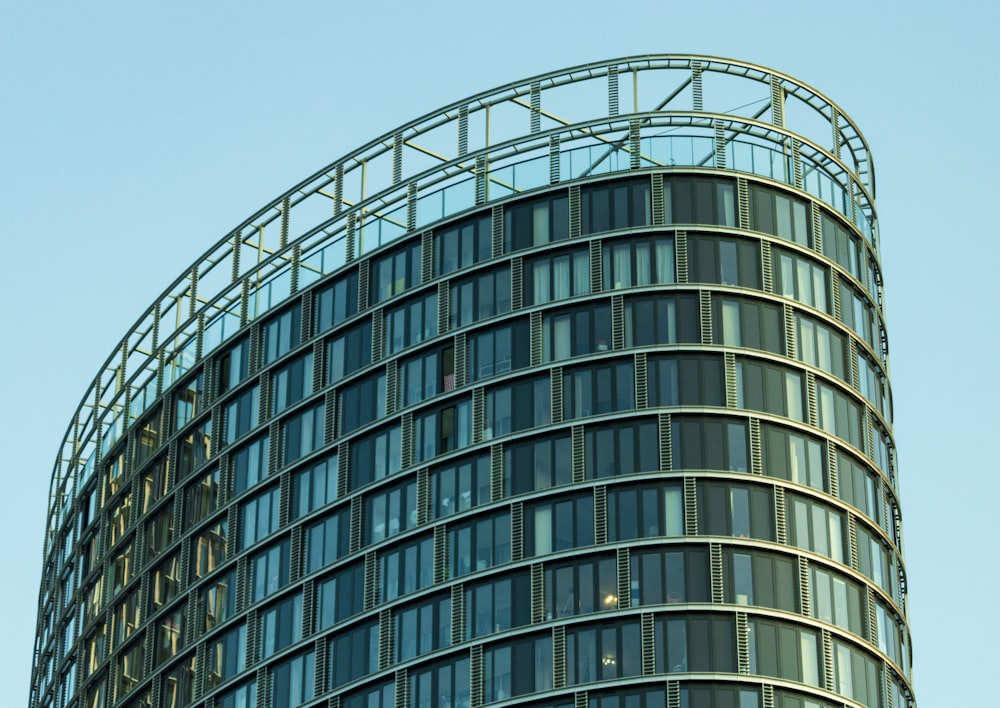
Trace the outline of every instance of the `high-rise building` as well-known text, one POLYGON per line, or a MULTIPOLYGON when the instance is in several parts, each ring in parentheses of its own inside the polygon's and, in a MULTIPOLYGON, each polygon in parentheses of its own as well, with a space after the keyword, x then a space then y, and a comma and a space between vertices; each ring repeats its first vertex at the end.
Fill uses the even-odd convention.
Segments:
POLYGON ((114 349, 87 391, 60 448, 52 481, 30 706, 34 708, 243 708, 528 705, 538 708, 819 708, 912 706, 909 638, 871 154, 856 124, 820 92, 768 68, 710 57, 664 55, 626 58, 545 74, 473 96, 401 126, 317 172, 253 215, 194 262, 154 303, 114 349))

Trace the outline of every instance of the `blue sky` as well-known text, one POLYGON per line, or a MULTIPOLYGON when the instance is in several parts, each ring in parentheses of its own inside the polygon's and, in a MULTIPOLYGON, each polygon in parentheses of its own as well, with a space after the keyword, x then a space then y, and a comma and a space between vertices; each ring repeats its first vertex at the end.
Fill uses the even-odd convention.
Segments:
POLYGON ((533 74, 600 59, 655 52, 714 54, 770 66, 813 85, 836 101, 861 127, 874 153, 901 475, 917 696, 922 706, 975 704, 995 692, 982 678, 992 675, 998 612, 978 608, 1000 582, 1000 566, 986 547, 996 519, 997 469, 983 442, 996 434, 998 385, 989 363, 997 351, 998 245, 990 207, 997 202, 997 50, 998 4, 987 2, 727 2, 454 2, 292 2, 94 2, 5 3, 0 12, 0 236, 7 257, 0 261, 0 312, 4 326, 0 351, 0 452, 6 492, 0 502, 0 537, 7 539, 7 581, 0 590, 0 705, 25 705, 28 691, 48 482, 58 444, 87 385, 114 345, 154 297, 208 247, 271 198, 354 147, 412 118, 469 94, 533 74))

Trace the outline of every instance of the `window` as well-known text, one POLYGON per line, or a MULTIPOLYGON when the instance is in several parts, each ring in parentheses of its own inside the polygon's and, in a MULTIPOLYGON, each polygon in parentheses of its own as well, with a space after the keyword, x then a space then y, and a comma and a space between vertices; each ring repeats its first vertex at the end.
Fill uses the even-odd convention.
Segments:
POLYGON ((695 469, 709 469, 736 472, 749 472, 749 439, 746 419, 741 419, 713 416, 682 416, 672 416, 672 431, 671 435, 673 470, 695 469))
POLYGON ((843 563, 845 546, 844 537, 846 526, 843 514, 818 503, 796 495, 786 494, 786 506, 790 509, 788 542, 792 545, 814 552, 843 563))
POLYGON ((819 428, 848 442, 861 450, 865 449, 863 434, 865 429, 863 407, 849 395, 832 386, 817 380, 818 416, 819 428))
POLYGON ((293 518, 297 518, 316 510, 336 500, 338 493, 338 457, 335 453, 294 474, 293 479, 293 495, 292 512, 293 518))
MULTIPOLYGON (((147 513, 155 503, 164 497, 169 491, 171 487, 169 458, 162 457, 146 469, 143 475, 143 513, 147 513)), ((81 524, 81 528, 87 524, 81 524)))
POLYGON ((526 276, 524 285, 526 305, 541 304, 578 295, 590 293, 590 260, 589 253, 585 248, 571 251, 563 250, 553 255, 542 255, 527 261, 524 265, 526 276))
POLYGON ((551 421, 550 380, 548 375, 532 379, 521 379, 507 385, 494 387, 486 392, 485 399, 484 439, 488 439, 525 429, 547 425, 551 421))
POLYGON ((680 688, 680 708, 698 708, 702 706, 710 706, 714 708, 758 708, 761 704, 761 693, 759 689, 746 687, 707 683, 685 682, 680 688))
POLYGON ((371 363, 372 331, 372 324, 369 317, 359 323, 327 341, 326 346, 326 384, 335 384, 343 377, 371 363))
POLYGON ((529 366, 530 338, 529 322, 526 318, 506 325, 471 334, 467 337, 468 381, 472 382, 520 369, 529 366))
POLYGON ((881 493, 881 485, 877 477, 862 464, 856 461, 854 457, 838 450, 837 455, 837 466, 838 490, 840 498, 862 512, 877 523, 881 523, 883 519, 881 493))
POLYGON ((401 450, 400 427, 397 425, 390 428, 380 430, 354 441, 351 447, 351 463, 350 475, 352 488, 356 489, 370 482, 384 477, 401 469, 401 450))
POLYGON ((435 291, 427 295, 413 299, 394 309, 385 311, 385 352, 390 355, 407 347, 437 335, 437 292, 435 291))
POLYGON ((725 406, 723 357, 716 354, 684 354, 664 356, 653 355, 647 359, 648 393, 648 403, 650 407, 686 405, 705 406, 725 406))
POLYGON ((811 615, 815 618, 834 625, 867 639, 867 633, 863 634, 862 593, 861 586, 854 581, 814 564, 810 564, 810 587, 812 592, 811 615))
POLYGON ((654 639, 656 651, 655 667, 656 673, 679 672, 718 672, 735 673, 737 668, 736 656, 735 623, 733 615, 689 613, 681 616, 668 614, 654 618, 654 639))
POLYGON ((441 518, 482 504, 489 503, 491 495, 490 482, 490 459, 488 454, 476 457, 464 459, 433 470, 429 476, 431 504, 430 513, 431 518, 441 518))
POLYGON ((120 665, 117 690, 115 695, 120 698, 133 690, 143 677, 144 642, 140 639, 120 653, 120 665))
POLYGON ((693 294, 679 294, 627 299, 624 304, 624 343, 626 347, 637 347, 658 344, 701 343, 699 306, 698 297, 693 294))
POLYGON ((233 493, 236 495, 253 486, 268 475, 268 437, 264 435, 244 446, 232 455, 233 493))
POLYGON ((822 672, 819 652, 821 644, 818 631, 783 622, 759 619, 750 619, 749 626, 750 673, 787 679, 821 687, 822 672))
POLYGON ((190 655, 176 664, 163 675, 162 694, 161 705, 167 708, 179 708, 187 705, 193 701, 194 689, 197 673, 197 659, 195 655, 190 655))
POLYGON ((878 335, 879 327, 878 319, 867 299, 844 280, 840 280, 841 300, 841 320, 855 332, 871 347, 876 351, 881 351, 881 346, 878 335))
POLYGON ((317 449, 323 445, 325 424, 325 403, 319 404, 287 418, 282 423, 282 439, 284 444, 283 459, 283 464, 287 465, 317 449))
POLYGON ((617 411, 629 410, 635 408, 635 376, 633 360, 630 359, 590 365, 567 370, 563 376, 563 419, 567 420, 617 411))
POLYGON ((485 518, 479 518, 450 526, 447 531, 448 537, 449 568, 452 578, 510 562, 511 537, 510 518, 509 512, 485 518))
POLYGON ((379 579, 381 583, 381 600, 386 602, 429 586, 433 581, 433 568, 434 562, 433 539, 430 535, 397 545, 378 556, 379 566, 379 579))
POLYGON ((782 307, 776 304, 747 298, 718 297, 713 299, 713 344, 719 344, 764 350, 777 354, 784 354, 784 330, 782 320, 782 307))
POLYGON ((510 267, 476 274, 451 285, 449 303, 450 310, 449 327, 453 329, 487 318, 511 311, 511 290, 510 267))
MULTIPOLYGON (((656 421, 651 419, 637 419, 636 422, 620 423, 603 423, 599 425, 586 427, 584 440, 585 448, 585 475, 587 479, 592 479, 660 470, 658 426, 656 421)), ((569 445, 567 440, 567 449, 562 458, 562 463, 568 467, 570 463, 569 445)))
POLYGON ((343 321, 357 312, 358 308, 358 273, 356 269, 349 274, 341 278, 329 285, 316 291, 314 303, 316 323, 315 333, 321 333, 343 321))
POLYGON ((740 357, 736 359, 736 407, 779 415, 805 422, 805 383, 803 375, 798 371, 782 366, 751 359, 740 357))
POLYGON ((317 582, 316 587, 316 603, 317 630, 322 630, 357 614, 363 610, 364 564, 358 563, 347 567, 328 578, 317 582))
POLYGON ((155 558, 161 553, 172 543, 174 538, 173 509, 172 505, 165 505, 146 523, 147 561, 155 558))
POLYGON ((524 553, 526 557, 537 556, 574 548, 592 546, 595 540, 594 525, 594 503, 592 493, 570 497, 562 497, 533 504, 524 509, 524 553))
MULTIPOLYGON (((150 604, 152 611, 155 611, 178 596, 180 581, 180 553, 178 552, 162 561, 151 573, 150 604)), ((94 603, 89 603, 86 607, 88 614, 84 621, 91 619, 89 612, 94 603)), ((97 599, 100 599, 99 586, 97 584, 97 599)))
POLYGON ((572 685, 639 675, 642 669, 640 651, 640 622, 636 619, 631 621, 603 622, 599 625, 574 625, 566 630, 566 673, 567 685, 572 685))
POLYGON ((384 706, 392 706, 395 702, 395 683, 391 680, 386 683, 379 684, 374 686, 369 685, 350 693, 341 694, 340 699, 341 708, 380 708, 384 706))
POLYGON ((886 381, 881 369, 875 362, 858 350, 857 360, 859 379, 859 388, 862 395, 871 403, 874 408, 882 413, 886 420, 892 422, 892 413, 886 381))
POLYGON ((330 678, 330 687, 335 688, 378 670, 378 622, 357 626, 330 639, 329 652, 331 667, 329 672, 330 678))
POLYGON ((727 603, 771 608, 798 613, 799 604, 796 562, 793 557, 764 551, 738 550, 734 548, 724 550, 724 598, 727 603))
POLYGON ((121 602, 115 606, 112 618, 112 630, 111 634, 112 648, 117 648, 129 638, 138 628, 142 619, 141 606, 139 600, 139 588, 127 594, 121 602))
POLYGON ((484 697, 486 702, 505 700, 511 697, 542 691, 550 690, 553 686, 553 673, 552 638, 550 633, 519 638, 502 645, 494 645, 483 652, 484 672, 484 697))
POLYGON ((241 523, 242 531, 241 548, 245 549, 277 530, 279 519, 280 495, 280 488, 276 485, 270 489, 257 495, 253 498, 241 505, 241 523))
POLYGON ((611 350, 611 311, 610 304, 605 305, 591 305, 544 314, 542 324, 542 359, 546 362, 597 352, 611 350))
POLYGON ((581 203, 582 233, 587 234, 651 224, 651 185, 648 179, 636 180, 619 180, 602 184, 584 186, 581 190, 581 203))
POLYGON ((898 620, 896 615, 880 602, 876 602, 874 607, 875 631, 878 648, 882 651, 894 662, 904 667, 908 667, 908 661, 906 657, 906 648, 902 633, 902 627, 898 620))
POLYGON ((405 606, 394 613, 396 656, 396 662, 405 661, 451 644, 451 594, 439 594, 423 601, 405 606))
POLYGON ((313 354, 309 352, 303 356, 299 357, 277 370, 272 379, 272 414, 279 413, 311 393, 313 389, 312 385, 313 377, 313 354))
POLYGON ((804 246, 810 246, 809 220, 807 216, 807 204, 802 200, 788 196, 780 192, 751 183, 750 187, 751 229, 774 235, 780 238, 798 243, 804 246))
POLYGON ((734 485, 718 482, 699 482, 698 489, 699 514, 698 518, 699 534, 752 538, 770 541, 774 541, 774 512, 772 488, 758 485, 734 485))
POLYGON ((385 416, 386 406, 386 376, 384 371, 378 371, 343 387, 339 392, 340 405, 339 409, 340 417, 340 434, 346 434, 373 421, 385 416))
POLYGON ((364 499, 365 543, 375 543, 414 527, 417 521, 416 480, 412 479, 388 489, 383 488, 364 499))
POLYGON ((671 176, 665 178, 663 186, 664 192, 665 219, 667 224, 704 224, 730 226, 736 226, 735 201, 735 183, 731 180, 690 176, 671 176))
POLYGON ((213 579, 208 586, 203 588, 200 593, 201 602, 204 609, 203 631, 208 631, 218 626, 232 615, 235 610, 236 586, 236 571, 232 570, 213 579))
POLYGON ((492 220, 490 212, 466 219, 461 222, 434 232, 435 270, 436 275, 443 275, 479 262, 487 260, 492 257, 492 220))
POLYGON ((199 579, 205 577, 224 563, 227 544, 227 521, 223 519, 215 522, 199 534, 194 537, 191 549, 191 566, 193 579, 199 579))
POLYGON ((289 541, 285 539, 269 547, 251 558, 250 563, 252 576, 251 597, 251 602, 256 602, 263 599, 286 585, 289 579, 290 555, 289 541))
POLYGON ((209 516, 218 508, 219 500, 219 485, 220 475, 217 467, 190 485, 185 489, 185 529, 191 528, 209 516))
POLYGON ((746 239, 692 234, 688 236, 689 270, 689 282, 698 283, 712 283, 758 289, 762 288, 760 245, 759 241, 746 239))
POLYGON ((248 432, 259 423, 259 385, 254 385, 241 393, 224 407, 225 423, 225 442, 230 443, 248 432))
POLYGON ((158 407, 147 419, 136 424, 133 440, 134 446, 134 465, 136 469, 149 459, 160 443, 160 416, 161 412, 158 407))
POLYGON ((205 464, 211 456, 212 425, 211 418, 206 418, 182 435, 178 442, 178 479, 184 479, 189 473, 205 464))
POLYGON ((205 404, 204 372, 200 371, 175 393, 175 430, 179 430, 203 412, 205 404))
POLYGON ((797 346, 795 354, 798 360, 821 369, 845 381, 849 379, 846 354, 848 350, 847 340, 843 334, 813 318, 795 313, 795 322, 797 346))
POLYGON ((608 542, 647 537, 676 536, 683 535, 683 526, 682 493, 680 485, 672 483, 662 484, 622 485, 609 488, 607 494, 607 532, 608 542))
POLYGON ((350 509, 347 505, 328 515, 321 521, 308 527, 306 531, 307 561, 307 572, 312 572, 329 565, 349 552, 350 529, 350 509))
POLYGON ((437 455, 468 446, 472 441, 472 400, 466 399, 449 406, 417 416, 414 420, 414 461, 419 462, 428 460, 437 455))
POLYGON ((249 375, 249 338, 244 338, 226 351, 219 359, 219 376, 218 395, 226 392, 244 380, 249 375))
POLYGON ((526 626, 531 623, 530 577, 528 571, 518 571, 505 577, 475 584, 465 584, 465 640, 502 632, 517 627, 526 626))
POLYGON ((856 527, 858 551, 858 570, 898 602, 900 594, 897 579, 894 573, 894 564, 890 557, 890 553, 879 537, 859 523, 856 527))
POLYGON ((313 698, 315 679, 315 652, 308 652, 291 658, 280 663, 275 664, 271 670, 271 684, 272 708, 294 708, 313 698))
POLYGON ((256 705, 256 682, 249 682, 216 697, 215 704, 216 708, 254 708, 256 705))
POLYGON ((454 348, 449 346, 439 350, 432 351, 399 363, 399 396, 401 406, 408 406, 455 388, 454 348))
POLYGON ((108 515, 110 532, 110 544, 115 544, 123 538, 128 528, 132 499, 131 490, 120 496, 114 503, 108 515))
POLYGON ((832 315, 832 308, 828 297, 829 287, 829 269, 813 263, 810 259, 783 249, 772 248, 772 256, 778 267, 774 270, 775 280, 775 292, 826 312, 832 315))
POLYGON ((667 550, 648 548, 632 551, 631 562, 631 606, 673 604, 691 602, 711 602, 708 552, 705 546, 686 545, 667 550))
POLYGON ((184 625, 187 607, 185 602, 156 619, 155 633, 154 666, 158 666, 169 659, 175 656, 183 649, 185 644, 184 640, 185 636, 184 625))
POLYGON ((546 620, 614 609, 618 607, 617 565, 614 556, 578 556, 573 561, 546 565, 544 577, 546 620))
POLYGON ((823 254, 832 259, 856 278, 861 278, 860 258, 863 250, 858 239, 853 236, 848 228, 826 213, 821 212, 821 227, 823 254))
POLYGON ((260 612, 260 642, 262 659, 266 659, 275 653, 296 642, 302 638, 302 595, 299 593, 286 598, 260 612))
POLYGON ((834 684, 838 693, 872 708, 878 708, 881 704, 881 673, 880 664, 872 656, 848 643, 838 639, 833 639, 834 684))
POLYGON ((505 497, 572 483, 572 473, 571 436, 566 433, 559 435, 518 441, 504 447, 504 483, 505 497))
POLYGON ((227 632, 213 637, 208 644, 208 655, 206 679, 207 688, 213 688, 243 671, 245 667, 246 633, 246 626, 242 624, 227 632))
POLYGON ((422 664, 408 672, 409 682, 410 708, 424 708, 430 706, 454 706, 454 708, 468 708, 471 704, 471 690, 470 661, 467 653, 454 655, 429 666, 422 664))
POLYGON ((616 239, 606 241, 603 246, 603 290, 608 290, 655 284, 671 284, 675 282, 675 267, 674 242, 671 237, 646 237, 634 239, 616 239))
POLYGON ((764 457, 763 470, 764 474, 809 486, 820 491, 825 491, 827 487, 823 444, 811 436, 770 424, 762 424, 762 438, 764 457))
POLYGON ((509 252, 568 238, 569 234, 569 219, 568 196, 563 195, 555 197, 546 197, 541 199, 509 205, 505 209, 504 251, 509 252))
POLYGON ((287 353, 300 342, 301 330, 301 304, 297 303, 270 319, 263 325, 264 347, 264 364, 268 364, 287 353))
POLYGON ((421 283, 421 259, 420 240, 389 253, 378 257, 372 258, 370 262, 370 277, 371 281, 370 302, 373 304, 402 293, 407 289, 421 283))

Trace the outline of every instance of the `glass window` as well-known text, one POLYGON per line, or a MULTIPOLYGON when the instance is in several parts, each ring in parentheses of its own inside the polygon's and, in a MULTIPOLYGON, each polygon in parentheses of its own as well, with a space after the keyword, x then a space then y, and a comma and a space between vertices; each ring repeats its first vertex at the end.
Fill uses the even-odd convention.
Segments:
POLYGON ((430 535, 397 545, 384 552, 378 557, 381 587, 380 599, 385 602, 429 586, 433 581, 434 554, 433 549, 433 539, 430 535))
POLYGON ((710 706, 714 708, 759 708, 761 704, 761 691, 756 688, 721 684, 690 682, 686 682, 681 685, 680 692, 680 708, 699 708, 703 706, 710 706))
POLYGON ((594 508, 593 495, 589 494, 570 497, 560 497, 531 505, 524 510, 524 556, 537 556, 569 549, 594 545, 594 508))
POLYGON ((180 388, 175 395, 175 430, 179 430, 203 412, 205 404, 204 371, 199 371, 180 388))
POLYGON ((682 416, 672 416, 672 433, 671 437, 673 470, 692 469, 709 469, 736 472, 749 472, 749 433, 746 419, 742 419, 713 416, 682 416))
POLYGON ((355 440, 351 446, 351 463, 350 470, 351 488, 356 489, 370 482, 384 477, 401 469, 401 450, 400 427, 397 425, 390 428, 383 429, 355 440))
POLYGON ((665 218, 667 224, 705 224, 729 226, 736 226, 735 193, 735 182, 731 180, 683 175, 664 177, 664 196, 665 218))
POLYGON ((618 180, 602 184, 584 186, 580 192, 581 204, 582 233, 587 234, 650 224, 652 220, 651 199, 651 185, 648 179, 618 180))
POLYGON ((147 419, 136 424, 133 438, 134 452, 133 458, 135 467, 141 466, 145 461, 149 459, 160 443, 160 411, 158 407, 147 419))
POLYGON ((365 497, 364 501, 365 543, 375 543, 416 526, 417 521, 416 480, 412 479, 387 489, 381 488, 375 493, 365 497))
POLYGON ((241 393, 225 405, 224 411, 225 427, 225 443, 230 443, 248 432, 259 423, 259 385, 254 385, 241 393))
POLYGON ((154 666, 158 666, 169 659, 177 655, 185 646, 185 633, 184 629, 187 607, 185 602, 160 616, 156 621, 155 628, 154 666))
POLYGON ((751 674, 777 677, 821 687, 823 671, 819 653, 821 645, 818 631, 784 622, 751 618, 749 622, 749 638, 750 670, 751 674))
POLYGON ((742 357, 736 359, 736 404, 738 408, 760 411, 788 417, 805 423, 805 381, 801 372, 782 366, 742 357))
POLYGON ((408 672, 409 686, 410 708, 422 708, 435 705, 444 707, 467 708, 471 705, 471 688, 470 661, 467 653, 463 652, 444 659, 440 662, 429 665, 422 664, 408 672))
POLYGON ((481 455, 473 458, 466 458, 432 470, 429 477, 431 503, 430 514, 431 518, 440 518, 490 502, 491 498, 490 475, 490 455, 481 455))
POLYGON ((434 232, 435 266, 435 275, 443 275, 479 262, 487 260, 492 257, 492 215, 488 212, 467 219, 434 232))
POLYGON ((723 356, 715 354, 685 354, 681 355, 653 355, 647 359, 648 393, 648 403, 650 407, 687 405, 706 406, 725 406, 723 356))
POLYGON ((180 437, 178 441, 178 479, 184 479, 189 473, 205 464, 212 455, 212 448, 211 444, 212 436, 212 427, 211 418, 205 418, 180 437))
POLYGON ((178 708, 193 702, 195 681, 197 674, 197 655, 190 655, 169 669, 163 676, 161 705, 165 708, 178 708))
POLYGON ((200 592, 201 603, 204 609, 203 631, 207 631, 216 627, 233 615, 235 609, 236 587, 236 571, 232 571, 216 577, 205 587, 200 592))
POLYGON ((629 298, 624 302, 624 343, 626 347, 637 347, 658 344, 701 343, 699 306, 698 297, 693 294, 679 294, 629 298))
POLYGON ((117 648, 129 638, 139 628, 142 617, 139 593, 139 588, 125 595, 124 599, 115 606, 112 618, 112 630, 111 634, 112 648, 117 648))
POLYGON ((486 702, 505 700, 511 697, 549 690, 553 687, 553 673, 552 638, 550 632, 517 639, 501 645, 494 645, 483 652, 484 679, 484 696, 486 702))
POLYGON ((863 407, 851 396, 832 386, 817 380, 818 416, 819 428, 848 442, 863 451, 865 447, 863 436, 865 429, 863 407))
POLYGON ((617 578, 617 564, 614 556, 578 556, 571 561, 549 564, 545 565, 545 597, 546 619, 551 619, 616 609, 619 605, 617 578))
POLYGON ((526 318, 487 330, 470 334, 467 339, 468 381, 472 382, 517 370, 529 366, 530 342, 530 333, 529 322, 526 318))
POLYGON ((191 548, 191 558, 192 578, 197 579, 203 578, 221 566, 225 559, 227 543, 227 521, 223 519, 215 522, 199 534, 194 537, 191 548))
POLYGON ((841 300, 841 318, 844 323, 859 335, 861 339, 877 352, 882 350, 880 339, 878 335, 879 323, 873 307, 865 297, 845 280, 840 280, 841 300))
POLYGON ((242 533, 241 549, 247 548, 277 530, 279 521, 280 495, 280 487, 276 485, 270 489, 259 494, 241 505, 240 509, 242 533))
POLYGON ((834 625, 867 639, 867 634, 863 635, 862 592, 860 584, 835 572, 830 571, 815 564, 810 564, 810 586, 812 597, 810 608, 813 617, 834 625))
POLYGON ((325 424, 325 403, 319 404, 287 418, 282 422, 283 458, 283 464, 287 465, 317 449, 323 445, 325 424))
POLYGON ((762 424, 762 439, 764 456, 763 471, 766 475, 779 478, 806 485, 821 491, 827 490, 824 447, 822 443, 811 436, 770 424, 762 424))
POLYGON ((309 466, 293 474, 293 491, 292 514, 295 519, 318 509, 336 500, 338 495, 338 455, 334 453, 320 461, 313 463, 309 466))
POLYGON ((821 369, 849 383, 849 369, 847 365, 847 356, 848 346, 846 337, 838 331, 819 321, 801 314, 794 313, 797 345, 795 354, 798 360, 821 369))
POLYGON ((568 431, 563 434, 517 441, 504 447, 504 481, 505 497, 572 483, 572 474, 571 438, 568 431))
POLYGON ((877 523, 883 522, 881 491, 881 484, 876 475, 852 456, 838 449, 837 460, 838 494, 840 498, 860 511, 877 523))
POLYGON ((861 352, 859 347, 857 359, 859 378, 859 389, 861 393, 872 405, 876 410, 880 411, 887 421, 892 421, 892 413, 886 380, 881 368, 871 359, 861 352))
POLYGON ((713 344, 719 344, 764 350, 777 354, 784 354, 784 330, 781 305, 748 298, 724 297, 715 297, 713 301, 713 344))
POLYGON ((521 430, 548 425, 551 420, 551 387, 548 375, 532 379, 521 379, 507 385, 494 387, 486 392, 483 439, 490 439, 521 430))
POLYGON ((788 493, 786 497, 786 505, 791 512, 788 516, 789 528, 788 540, 790 544, 822 555, 842 563, 845 557, 845 538, 846 524, 843 514, 811 500, 788 493))
MULTIPOLYGON (((155 503, 164 497, 169 491, 171 486, 169 458, 163 456, 146 469, 143 475, 143 513, 147 513, 155 503)), ((81 523, 80 529, 84 528, 85 523, 81 523)))
POLYGON ((566 370, 563 376, 563 419, 567 420, 617 411, 629 410, 635 408, 635 376, 633 359, 622 360, 590 365, 566 370))
POLYGON ((630 621, 603 622, 599 625, 574 625, 566 631, 566 648, 567 684, 572 685, 639 675, 642 669, 641 660, 640 624, 638 618, 630 621))
POLYGON ((678 536, 683 535, 683 527, 682 490, 679 484, 668 483, 637 485, 619 485, 607 490, 607 534, 609 542, 646 537, 678 536))
POLYGON ((395 610, 394 617, 396 643, 396 662, 405 661, 451 644, 451 594, 440 594, 395 610))
POLYGON ((371 363, 372 331, 372 324, 370 317, 326 341, 326 376, 325 380, 327 384, 335 384, 343 377, 371 363))
POLYGON ((793 612, 799 612, 797 569, 794 558, 786 555, 746 549, 725 549, 724 554, 725 573, 724 598, 727 603, 771 608, 793 612))
POLYGON ((772 488, 758 485, 740 485, 718 482, 700 481, 698 488, 699 513, 698 520, 699 534, 752 538, 773 541, 775 537, 773 495, 772 488))
POLYGON ((531 623, 530 575, 528 571, 518 571, 505 577, 464 586, 465 596, 465 640, 502 632, 517 627, 526 626, 531 623))
POLYGON ((761 289, 762 285, 760 248, 760 241, 754 240, 717 236, 690 234, 688 238, 689 268, 689 283, 712 283, 761 289))
MULTIPOLYGON (((165 605, 178 596, 180 581, 180 554, 179 552, 167 558, 154 568, 150 577, 150 602, 151 610, 155 611, 165 605)), ((88 616, 94 603, 89 603, 86 607, 88 616)), ((97 597, 99 601, 99 585, 93 587, 98 589, 97 597)), ((89 615, 85 621, 90 619, 89 615)))
POLYGON ((735 622, 733 615, 688 613, 684 615, 670 614, 659 616, 654 619, 654 639, 656 650, 655 669, 657 673, 678 672, 700 672, 704 671, 734 673, 737 667, 736 657, 735 622))
POLYGON ((675 262, 673 237, 645 237, 634 239, 617 239, 605 241, 603 248, 603 282, 604 290, 608 290, 655 284, 671 284, 675 282, 675 262))
POLYGON ((881 703, 881 663, 866 652, 855 647, 849 643, 838 639, 833 639, 834 684, 838 693, 867 706, 878 707, 881 703))
POLYGON ((235 452, 232 457, 233 490, 234 496, 256 484, 268 475, 268 436, 264 435, 244 446, 235 452))
POLYGON ((266 659, 278 651, 302 639, 302 594, 295 594, 265 609, 260 612, 260 635, 262 659, 266 659))
POLYGON ((340 434, 346 434, 373 421, 385 416, 386 408, 386 376, 384 371, 379 371, 357 380, 340 389, 339 393, 340 403, 339 411, 340 415, 340 434))
POLYGON ((301 331, 301 304, 297 303, 270 319, 263 325, 264 349, 264 364, 270 363, 285 354, 300 343, 301 331))
POLYGON ((380 708, 395 705, 395 682, 391 680, 374 686, 366 686, 353 692, 341 694, 340 699, 341 708, 380 708))
POLYGON ((147 560, 155 558, 161 553, 174 541, 173 506, 167 505, 157 511, 154 515, 146 524, 147 560))
POLYGON ((821 227, 823 254, 835 261, 856 278, 861 278, 861 258, 864 251, 859 239, 853 236, 848 228, 839 221, 825 212, 821 212, 821 227))
POLYGON ((888 550, 879 537, 859 522, 856 529, 858 550, 858 570, 894 599, 899 601, 900 593, 898 578, 894 572, 894 563, 888 550))
POLYGON ((440 393, 455 390, 454 348, 450 346, 422 354, 399 363, 399 391, 400 405, 408 406, 430 398, 440 393))
POLYGON ((330 640, 329 653, 331 666, 329 671, 331 688, 335 688, 378 670, 378 622, 360 625, 336 635, 330 640))
POLYGON ((509 252, 568 238, 569 234, 569 219, 568 196, 563 195, 554 197, 548 196, 541 199, 513 204, 505 207, 504 251, 509 252))
POLYGON ((271 686, 272 708, 294 708, 312 699, 314 694, 315 674, 315 657, 314 652, 307 652, 275 664, 271 670, 271 686))
POLYGON ((249 370, 249 339, 245 337, 229 349, 219 358, 219 380, 218 393, 221 394, 231 389, 247 377, 249 370))
POLYGON ((220 476, 219 469, 215 468, 194 482, 188 485, 185 490, 185 529, 189 529, 212 514, 219 507, 219 488, 220 476))
MULTIPOLYGON (((591 479, 659 470, 659 443, 657 422, 652 419, 639 419, 634 422, 592 425, 586 426, 584 439, 585 447, 585 477, 591 479)), ((568 467, 570 463, 569 445, 567 440, 567 448, 562 463, 568 467)))
POLYGON ((144 642, 140 639, 120 652, 118 682, 116 696, 121 697, 132 691, 143 678, 144 642))
POLYGON ((631 606, 673 604, 692 602, 710 602, 709 552, 705 546, 686 545, 666 550, 658 548, 645 548, 632 551, 630 567, 631 571, 631 606))
POLYGON ((312 393, 313 370, 313 354, 309 352, 280 368, 274 373, 272 381, 272 414, 279 413, 308 395, 312 393))
POLYGON ((450 309, 449 326, 452 329, 467 325, 477 321, 508 312, 511 308, 511 291, 510 268, 506 267, 501 269, 478 273, 462 280, 452 283, 450 290, 449 305, 450 309))
POLYGON ((290 561, 290 552, 289 541, 285 539, 251 557, 250 562, 252 578, 251 593, 251 602, 256 602, 270 595, 286 585, 289 579, 290 561))
POLYGON ((328 515, 322 520, 310 526, 306 530, 307 572, 312 572, 331 564, 349 552, 350 530, 350 509, 347 505, 328 515))
POLYGON ((462 523, 454 524, 447 529, 448 539, 449 567, 452 578, 510 562, 511 537, 510 518, 509 512, 485 518, 478 518, 462 523))
POLYGON ((240 625, 223 634, 216 635, 208 642, 208 656, 206 678, 207 688, 213 688, 244 670, 246 657, 246 625, 240 625))
POLYGON ((327 286, 316 290, 314 303, 316 323, 315 333, 321 333, 343 321, 357 312, 358 308, 358 273, 356 269, 350 273, 327 286))
POLYGON ((774 271, 775 281, 775 292, 826 312, 832 315, 832 308, 829 294, 829 270, 798 254, 778 248, 772 248, 772 258, 778 264, 774 271))
POLYGON ((370 262, 370 275, 371 287, 370 302, 373 304, 402 293, 407 289, 421 283, 421 258, 420 245, 418 241, 381 256, 372 258, 370 262))
POLYGON ((256 683, 251 681, 216 697, 215 702, 216 708, 254 708, 256 705, 256 683))
POLYGON ((542 359, 546 362, 559 360, 581 355, 611 350, 611 311, 610 303, 605 305, 589 305, 572 309, 566 309, 544 314, 542 324, 542 359))
POLYGON ((807 247, 811 245, 807 204, 802 200, 788 196, 781 192, 758 185, 750 184, 750 198, 751 226, 753 230, 765 232, 807 247))
POLYGON ((438 331, 437 304, 437 292, 433 291, 425 296, 412 299, 400 306, 385 312, 384 326, 385 330, 385 352, 390 355, 407 347, 437 335, 438 331))
POLYGON ((564 250, 551 254, 542 255, 529 260, 524 265, 525 278, 524 287, 524 298, 527 305, 544 303, 590 293, 590 259, 588 250, 578 249, 572 251, 564 250))
POLYGON ((419 462, 428 460, 439 454, 443 454, 470 445, 472 441, 472 401, 467 399, 448 406, 417 416, 414 420, 414 461, 419 462))
POLYGON ((316 603, 317 630, 322 630, 357 614, 363 610, 364 584, 364 563, 357 563, 339 571, 331 576, 316 583, 316 603))

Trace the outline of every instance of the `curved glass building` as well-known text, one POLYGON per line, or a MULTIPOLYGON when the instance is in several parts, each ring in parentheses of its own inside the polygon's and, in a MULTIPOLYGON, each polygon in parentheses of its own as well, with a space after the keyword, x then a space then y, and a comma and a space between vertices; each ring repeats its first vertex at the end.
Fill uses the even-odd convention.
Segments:
POLYGON ((857 126, 825 95, 772 69, 713 57, 662 55, 625 58, 545 74, 467 98, 398 128, 320 170, 246 220, 181 273, 114 348, 68 426, 52 477, 31 708, 292 708, 406 708, 528 705, 538 708, 901 708, 914 705, 872 159, 857 126))

